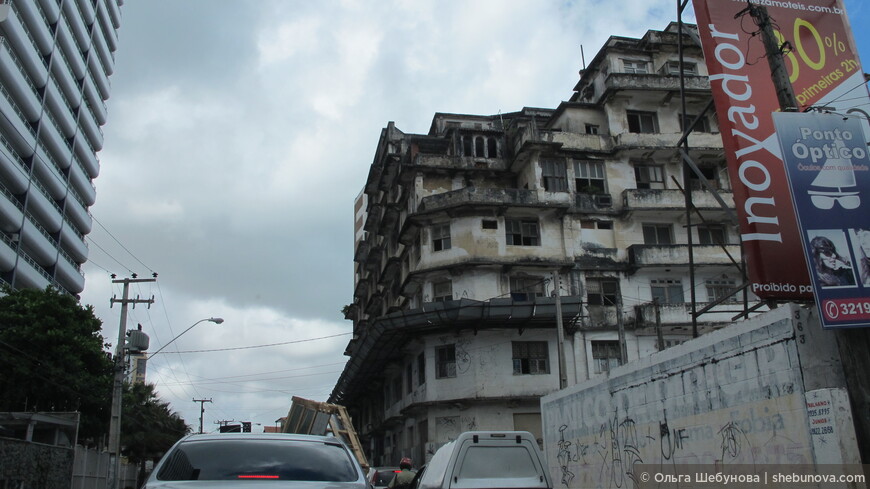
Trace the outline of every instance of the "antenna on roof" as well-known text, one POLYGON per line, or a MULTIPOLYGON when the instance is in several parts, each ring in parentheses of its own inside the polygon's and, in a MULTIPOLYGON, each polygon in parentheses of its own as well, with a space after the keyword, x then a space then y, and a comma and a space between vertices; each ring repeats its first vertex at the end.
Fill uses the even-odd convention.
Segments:
POLYGON ((586 65, 584 51, 583 52, 583 47, 582 43, 580 47, 581 53, 581 57, 583 68, 584 71, 586 69, 586 65))

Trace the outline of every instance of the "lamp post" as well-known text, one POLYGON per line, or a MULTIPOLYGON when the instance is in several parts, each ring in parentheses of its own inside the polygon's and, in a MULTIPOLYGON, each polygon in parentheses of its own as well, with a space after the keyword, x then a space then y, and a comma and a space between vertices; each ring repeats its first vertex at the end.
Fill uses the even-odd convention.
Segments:
POLYGON ((151 358, 159 353, 169 345, 183 335, 188 331, 197 325, 203 322, 212 322, 216 324, 220 324, 224 322, 224 319, 211 317, 212 318, 208 318, 202 319, 196 322, 166 343, 153 353, 148 356, 151 358))

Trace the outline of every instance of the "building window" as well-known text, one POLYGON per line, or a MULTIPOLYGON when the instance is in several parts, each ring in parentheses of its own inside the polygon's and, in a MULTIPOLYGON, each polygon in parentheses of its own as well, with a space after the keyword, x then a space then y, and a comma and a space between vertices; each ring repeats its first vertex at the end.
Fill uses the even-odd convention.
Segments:
POLYGON ((474 138, 475 148, 475 157, 485 157, 485 142, 483 137, 478 136, 474 138))
POLYGON ((446 250, 451 248, 450 225, 449 223, 447 224, 432 226, 432 241, 433 251, 439 251, 446 250))
POLYGON ((618 287, 618 282, 613 279, 593 279, 591 278, 586 280, 587 292, 587 303, 591 306, 611 306, 616 305, 617 301, 618 287))
MULTIPOLYGON (((702 117, 694 127, 692 131, 707 133, 711 132, 710 127, 709 121, 707 117, 702 117)), ((686 114, 679 119, 681 132, 685 131, 690 126, 697 116, 693 114, 686 114)))
POLYGON ((463 156, 474 156, 473 142, 473 138, 470 136, 462 136, 462 142, 463 156))
POLYGON ((667 224, 644 224, 642 227, 643 230, 644 244, 651 245, 668 245, 673 244, 672 231, 671 225, 667 224))
POLYGON ((716 190, 720 189, 719 176, 720 168, 716 165, 705 165, 697 167, 703 176, 704 183, 694 171, 689 171, 690 186, 692 190, 705 190, 709 189, 716 190))
POLYGON ((636 60, 622 59, 624 73, 643 74, 648 74, 647 61, 636 60))
POLYGON ((494 230, 498 229, 498 222, 497 220, 493 220, 483 219, 482 222, 482 229, 485 229, 494 230))
POLYGON ((552 159, 542 159, 541 162, 543 184, 546 191, 553 192, 565 192, 568 190, 567 185, 567 179, 566 166, 564 160, 552 159))
POLYGON ((598 135, 600 130, 600 129, 599 125, 591 124, 585 124, 585 130, 586 134, 593 135, 598 135))
POLYGON ((450 280, 439 282, 433 283, 433 302, 441 302, 453 300, 452 283, 450 280))
POLYGON ((698 226, 698 232, 699 244, 727 244, 727 234, 725 228, 722 226, 698 226))
POLYGON ((456 360, 455 345, 453 344, 437 347, 436 348, 436 378, 451 378, 456 377, 456 360))
POLYGON ((531 301, 536 297, 545 297, 544 282, 542 278, 534 277, 510 277, 510 289, 511 299, 518 301, 531 301))
POLYGON ((656 165, 639 164, 634 166, 637 188, 640 189, 665 189, 664 172, 662 166, 656 165))
POLYGON ((622 358, 618 341, 591 341, 592 355, 594 365, 593 369, 596 374, 605 373, 622 364, 622 358))
POLYGON ((629 132, 634 133, 658 133, 658 128, 657 115, 655 112, 635 111, 627 111, 627 115, 629 132))
POLYGON ((547 341, 526 341, 520 342, 516 341, 512 343, 513 374, 549 374, 548 345, 547 341))
POLYGON ((425 369, 425 355, 421 352, 417 357, 417 367, 418 385, 424 385, 426 380, 425 369))
POLYGON ((402 397, 402 376, 400 375, 393 379, 394 403, 400 401, 402 397))
POLYGON ((406 394, 410 394, 413 390, 413 363, 409 362, 406 367, 406 373, 405 377, 406 385, 406 394))
POLYGON ((665 279, 661 280, 651 280, 651 292, 652 298, 660 304, 681 304, 685 302, 683 292, 683 288, 681 282, 678 280, 670 280, 665 279))
MULTIPOLYGON (((697 76, 698 72, 696 63, 684 62, 682 68, 683 74, 686 76, 697 76)), ((667 64, 667 74, 670 75, 679 76, 680 72, 680 61, 669 61, 667 64)))
POLYGON ((498 147, 496 139, 492 137, 487 138, 487 156, 490 158, 498 158, 498 147))
POLYGON ((592 194, 601 194, 606 193, 605 178, 604 163, 599 161, 577 161, 575 164, 575 186, 577 193, 592 194))
POLYGON ((613 230, 613 221, 585 220, 581 220, 581 229, 613 230))
POLYGON ((524 246, 540 246, 539 226, 537 221, 533 220, 505 219, 506 229, 506 239, 507 245, 524 246))
POLYGON ((722 298, 727 297, 726 302, 737 302, 740 300, 735 293, 736 283, 734 280, 726 279, 720 279, 718 280, 706 280, 706 287, 709 302, 714 302, 722 298))

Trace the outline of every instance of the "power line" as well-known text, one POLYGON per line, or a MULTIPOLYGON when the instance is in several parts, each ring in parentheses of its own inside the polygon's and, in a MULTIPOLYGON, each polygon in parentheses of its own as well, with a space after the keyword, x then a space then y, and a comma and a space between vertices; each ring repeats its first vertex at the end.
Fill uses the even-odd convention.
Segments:
POLYGON ((194 350, 181 350, 174 353, 192 353, 217 352, 239 350, 261 348, 277 346, 314 341, 349 335, 353 333, 347 332, 349 333, 343 333, 321 337, 283 342, 268 344, 247 346, 216 349, 194 350))

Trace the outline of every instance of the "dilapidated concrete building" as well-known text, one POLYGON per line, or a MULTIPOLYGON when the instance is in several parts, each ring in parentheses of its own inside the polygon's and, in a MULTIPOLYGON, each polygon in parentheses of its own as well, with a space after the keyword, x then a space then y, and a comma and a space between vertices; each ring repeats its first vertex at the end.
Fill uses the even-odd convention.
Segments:
POLYGON ((390 123, 383 128, 365 186, 356 202, 354 298, 344 313, 354 324, 354 335, 345 352, 350 358, 329 400, 349 408, 372 465, 393 464, 405 454, 422 463, 439 445, 470 429, 522 429, 541 437, 540 397, 595 376, 623 364, 693 337, 691 298, 702 306, 722 300, 693 323, 698 334, 719 328, 753 305, 753 298, 731 294, 742 283, 738 237, 727 217, 733 202, 715 117, 701 117, 688 139, 689 152, 705 180, 693 172, 684 180, 683 162, 677 149, 686 124, 695 120, 711 98, 702 51, 691 35, 684 35, 684 63, 679 63, 677 25, 661 31, 649 31, 642 39, 611 37, 580 76, 571 98, 554 109, 530 108, 499 115, 435 114, 427 134, 405 133, 390 123), (684 189, 690 190, 695 209, 688 228, 684 189), (691 232, 694 290, 690 284, 690 238, 691 232), (711 190, 727 204, 723 209, 711 190), (685 84, 681 97, 680 70, 685 84))

